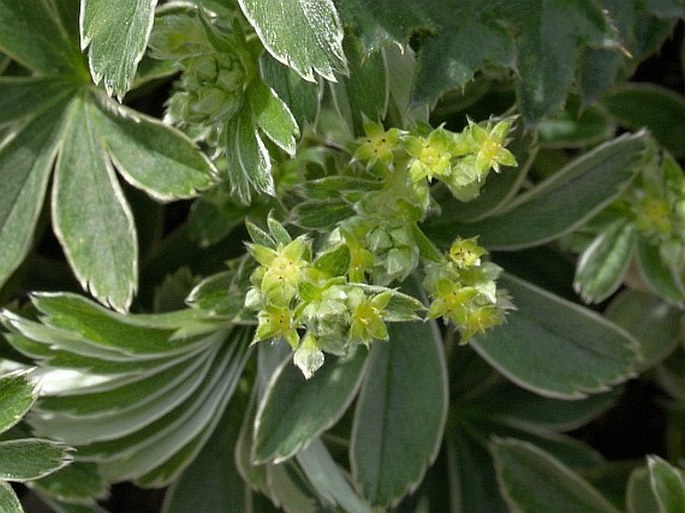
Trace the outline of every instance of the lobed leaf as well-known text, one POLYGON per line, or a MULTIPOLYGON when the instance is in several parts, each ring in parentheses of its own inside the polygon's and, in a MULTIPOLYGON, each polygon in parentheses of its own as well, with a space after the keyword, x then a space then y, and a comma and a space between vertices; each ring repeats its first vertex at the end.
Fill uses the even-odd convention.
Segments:
POLYGON ((81 9, 79 23, 81 49, 88 49, 88 62, 92 79, 97 85, 102 81, 108 94, 114 94, 121 99, 131 87, 138 64, 143 57, 154 21, 154 9, 158 0, 80 0, 81 9))
POLYGON ((589 393, 595 393, 608 390, 610 386, 632 377, 641 359, 638 342, 629 334, 593 312, 550 293, 510 275, 504 275, 500 280, 501 285, 510 292, 517 307, 516 311, 510 313, 505 324, 494 328, 470 342, 475 350, 495 368, 519 386, 546 397, 564 399, 575 399, 584 397, 589 393))
POLYGON ((53 473, 36 481, 32 481, 29 485, 33 490, 37 490, 63 501, 80 503, 84 504, 99 499, 105 499, 108 495, 110 489, 98 473, 96 464, 89 462, 72 461, 70 464, 53 473))
POLYGON ((239 0, 241 9, 261 40, 264 46, 275 59, 289 66, 306 80, 314 81, 314 72, 329 80, 335 81, 335 73, 346 73, 346 61, 342 47, 343 29, 335 6, 331 0, 276 0, 266 3, 256 0, 239 0))
POLYGON ((574 288, 586 302, 595 303, 601 302, 616 292, 622 283, 632 258, 636 237, 633 224, 628 223, 618 223, 609 227, 599 234, 588 248, 583 252, 578 261, 574 284, 574 288))
POLYGON ((297 123, 287 104, 279 98, 275 91, 260 81, 256 81, 248 90, 249 101, 256 124, 269 139, 291 156, 294 156, 296 149, 296 138, 300 135, 297 123))

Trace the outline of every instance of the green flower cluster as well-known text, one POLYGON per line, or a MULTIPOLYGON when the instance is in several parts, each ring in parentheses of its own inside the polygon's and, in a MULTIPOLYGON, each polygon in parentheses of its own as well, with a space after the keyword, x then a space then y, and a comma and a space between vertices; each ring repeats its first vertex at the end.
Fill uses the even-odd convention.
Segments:
POLYGON ((432 300, 426 317, 433 319, 442 317, 452 322, 461 334, 461 342, 466 343, 475 335, 504 322, 506 311, 514 308, 505 292, 497 289, 496 280, 502 269, 494 263, 481 260, 486 254, 485 249, 479 246, 476 238, 456 239, 449 251, 442 261, 428 263, 425 267, 426 276, 423 285, 430 295, 432 300))
POLYGON ((366 122, 364 127, 366 135, 361 141, 355 153, 356 159, 375 169, 384 168, 396 172, 405 167, 412 181, 416 182, 437 179, 444 183, 458 200, 468 201, 477 197, 484 182, 491 169, 500 172, 500 166, 517 166, 516 160, 510 151, 506 149, 507 140, 514 118, 506 118, 497 122, 489 121, 483 125, 477 124, 470 120, 467 127, 460 133, 451 132, 441 126, 426 133, 414 133, 392 129, 386 131, 378 124, 366 122))
POLYGON ((364 124, 365 136, 357 140, 351 165, 360 164, 364 171, 379 183, 378 189, 365 191, 354 200, 355 215, 342 222, 332 238, 339 240, 344 239, 352 256, 352 275, 357 282, 367 277, 372 283, 386 286, 405 279, 417 268, 421 255, 419 239, 423 238, 417 225, 425 218, 431 207, 430 183, 434 178, 441 181, 462 201, 475 198, 490 170, 500 171, 500 165, 514 166, 516 162, 513 156, 504 146, 513 122, 512 117, 494 123, 489 121, 484 127, 472 122, 460 133, 450 132, 441 126, 431 131, 417 129, 414 133, 393 128, 385 131, 381 125, 368 121, 364 124))
POLYGON ((317 254, 313 255, 311 239, 304 235, 293 239, 278 221, 270 217, 268 221, 269 233, 248 222, 253 242, 247 245, 249 252, 258 264, 250 277, 251 287, 246 295, 246 307, 257 312, 258 323, 253 341, 285 339, 294 351, 294 362, 309 379, 324 362, 324 352, 340 355, 350 354, 359 344, 369 345, 373 340, 388 340, 387 322, 407 321, 419 319, 415 312, 424 308, 419 301, 395 290, 353 281, 354 274, 349 272, 352 259, 351 252, 345 244, 329 245, 317 254))

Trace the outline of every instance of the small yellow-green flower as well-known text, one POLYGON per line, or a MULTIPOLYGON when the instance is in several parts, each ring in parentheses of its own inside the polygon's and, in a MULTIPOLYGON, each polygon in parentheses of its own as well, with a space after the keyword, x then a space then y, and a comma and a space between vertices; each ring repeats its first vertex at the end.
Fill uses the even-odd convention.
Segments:
POLYGON ((502 324, 505 320, 504 313, 502 309, 495 305, 485 305, 477 307, 470 311, 466 317, 465 322, 460 326, 461 330, 461 343, 465 344, 475 335, 479 333, 483 333, 492 327, 502 324))
POLYGON ((364 130, 366 137, 361 139, 361 144, 354 153, 354 157, 358 160, 366 163, 371 166, 378 162, 385 164, 391 164, 394 158, 394 151, 398 146, 401 133, 400 129, 392 128, 386 131, 380 124, 365 120, 364 125, 364 130))
POLYGON ((249 244, 248 249, 252 255, 261 265, 252 276, 253 283, 257 286, 270 302, 281 305, 287 305, 296 295, 305 270, 309 264, 305 257, 308 252, 309 241, 303 237, 299 237, 286 245, 279 244, 276 249, 256 244, 249 244))
POLYGON ((469 133, 477 150, 475 162, 475 166, 479 174, 483 175, 491 168, 498 172, 500 171, 499 165, 510 166, 517 166, 515 158, 511 152, 504 147, 509 130, 511 126, 511 120, 507 119, 498 122, 492 128, 489 122, 485 128, 469 120, 469 133))
POLYGON ((295 351, 299 345, 299 337, 291 310, 286 307, 274 305, 269 305, 258 313, 257 317, 258 321, 258 325, 255 332, 254 343, 264 340, 284 338, 295 351))
POLYGON ((389 336, 386 325, 383 319, 383 313, 391 298, 391 292, 386 291, 369 298, 363 296, 363 291, 356 289, 362 294, 356 294, 356 304, 351 315, 350 330, 349 334, 352 339, 356 339, 367 345, 375 339, 382 340, 387 340, 389 336))
POLYGON ((449 132, 440 127, 431 132, 427 138, 418 136, 407 136, 404 142, 405 148, 407 152, 412 158, 409 163, 409 172, 410 178, 414 181, 418 181, 426 178, 430 181, 435 177, 441 178, 447 176, 450 172, 453 154, 452 150, 454 145, 454 141, 449 132))
POLYGON ((459 268, 463 268, 471 266, 479 266, 481 263, 481 257, 487 253, 485 249, 479 246, 477 242, 477 237, 467 238, 468 239, 457 238, 453 243, 449 252, 449 259, 459 268))

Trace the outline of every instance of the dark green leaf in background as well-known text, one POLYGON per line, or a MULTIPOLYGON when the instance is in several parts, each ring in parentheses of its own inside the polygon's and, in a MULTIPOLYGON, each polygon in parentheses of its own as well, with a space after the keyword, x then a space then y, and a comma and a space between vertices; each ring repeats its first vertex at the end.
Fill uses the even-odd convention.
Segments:
POLYGON ((51 0, 1 0, 0 5, 0 49, 5 53, 26 67, 41 74, 57 74, 65 72, 70 75, 81 74, 84 70, 81 54, 78 47, 70 36, 71 31, 76 31, 77 27, 65 27, 51 0))
POLYGON ((629 289, 617 297, 608 307, 605 312, 606 317, 632 334, 640 345, 640 351, 644 360, 638 364, 640 369, 646 369, 658 363, 668 356, 678 345, 681 326, 682 310, 664 301, 656 295, 629 289))
POLYGON ((441 441, 447 410, 447 376, 441 339, 434 322, 391 324, 388 328, 390 341, 376 343, 372 348, 360 396, 355 413, 350 454, 353 476, 363 496, 373 505, 385 505, 396 503, 406 493, 414 489, 422 478, 429 463, 435 459, 441 441))
POLYGON ((682 303, 685 299, 685 286, 675 270, 668 266, 661 257, 659 246, 651 243, 651 242, 641 238, 637 242, 637 249, 636 253, 639 270, 641 275, 654 292, 668 301, 675 303, 682 303))
POLYGON ((575 473, 550 455, 531 444, 511 439, 499 439, 492 442, 491 449, 495 462, 500 488, 512 513, 548 513, 552 510, 556 513, 619 513, 616 509, 595 489, 575 473))
POLYGON ((154 20, 154 9, 158 0, 81 0, 80 33, 80 42, 83 49, 88 48, 88 63, 93 80, 97 85, 102 81, 108 94, 115 94, 120 100, 131 87, 137 66, 145 51, 154 20))

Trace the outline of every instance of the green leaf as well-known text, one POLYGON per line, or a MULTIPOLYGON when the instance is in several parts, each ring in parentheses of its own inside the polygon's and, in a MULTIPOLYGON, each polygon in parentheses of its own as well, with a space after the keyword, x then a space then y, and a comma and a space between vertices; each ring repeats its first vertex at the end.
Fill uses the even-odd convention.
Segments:
POLYGON ((607 12, 602 10, 598 3, 591 0, 583 0, 570 4, 564 0, 524 0, 525 7, 514 2, 509 3, 509 8, 513 10, 512 16, 516 17, 522 32, 517 37, 518 69, 521 79, 517 86, 517 94, 527 122, 533 123, 554 112, 563 106, 567 93, 573 82, 579 47, 587 45, 602 48, 619 48, 620 44, 607 12))
POLYGON ((626 490, 626 505, 628 513, 658 513, 660 507, 651 485, 650 475, 646 467, 636 469, 631 473, 626 490))
POLYGON ((634 336, 640 344, 640 351, 644 359, 639 365, 639 370, 645 370, 655 365, 672 353, 679 343, 680 327, 682 313, 680 309, 665 302, 656 296, 635 290, 629 290, 616 298, 603 313, 611 321, 623 328, 634 336))
POLYGON ((636 238, 634 227, 631 223, 617 223, 610 226, 599 234, 587 249, 583 252, 578 261, 574 284, 574 288, 581 296, 585 302, 596 303, 603 301, 614 293, 620 287, 631 260, 636 238))
POLYGON ((98 473, 96 463, 75 461, 60 470, 38 480, 30 483, 31 488, 49 495, 63 501, 72 502, 88 503, 96 499, 105 499, 109 492, 108 486, 98 473))
POLYGON ((260 81, 256 81, 248 90, 247 94, 256 124, 274 143, 293 157, 296 150, 296 138, 300 135, 297 123, 287 104, 281 100, 273 90, 260 81))
POLYGON ((0 481, 0 510, 4 513, 25 513, 20 502, 14 491, 8 483, 0 481))
POLYGON ((375 342, 370 353, 365 378, 355 412, 350 453, 353 477, 364 497, 373 505, 386 505, 397 503, 401 497, 416 486, 423 477, 427 466, 436 456, 441 440, 447 412, 447 377, 441 338, 434 322, 422 323, 392 324, 388 326, 389 342, 375 342))
POLYGON ((80 41, 82 50, 88 48, 88 62, 92 78, 97 85, 102 81, 108 94, 115 94, 121 99, 131 87, 137 67, 145 51, 154 20, 154 9, 158 0, 81 0, 80 33, 80 41))
POLYGON ((208 188, 214 183, 217 172, 214 166, 186 136, 179 131, 157 120, 121 106, 110 100, 105 100, 97 103, 97 108, 90 108, 88 112, 101 143, 108 153, 117 170, 133 185, 143 190, 156 199, 165 201, 196 196, 200 191, 208 188))
POLYGON ((466 4, 458 5, 452 2, 449 7, 446 1, 434 10, 441 12, 447 25, 435 34, 425 39, 418 55, 418 63, 415 82, 412 93, 412 102, 416 104, 436 99, 444 92, 462 87, 473 78, 475 72, 487 64, 516 69, 516 51, 514 42, 503 26, 484 22, 478 8, 466 4))
MULTIPOLYGON (((457 232, 465 236, 480 235, 479 244, 492 249, 512 250, 538 245, 559 237, 582 225, 614 200, 630 183, 642 163, 646 137, 644 133, 624 136, 604 144, 577 159, 529 192, 514 199, 506 210, 501 210, 495 215, 474 223, 450 226, 452 233, 457 232)), ((444 239, 445 227, 440 225, 442 235, 435 233, 437 239, 444 239)))
POLYGON ((43 477, 59 469, 70 462, 72 458, 68 453, 68 449, 62 444, 48 440, 30 439, 18 439, 0 442, 0 479, 22 482, 43 477))
POLYGON ((616 509, 595 489, 579 476, 553 457, 531 444, 511 439, 496 439, 491 445, 491 451, 494 457, 499 485, 511 512, 522 513, 546 513, 550 511, 561 513, 618 513, 616 509))
POLYGON ((682 281, 670 267, 665 263, 661 257, 659 246, 641 238, 637 242, 637 261, 640 274, 652 289, 665 300, 676 303, 682 303, 685 299, 685 286, 682 281))
POLYGON ((677 158, 685 155, 685 100, 682 95, 658 85, 632 83, 622 85, 614 90, 603 99, 602 103, 612 115, 622 124, 631 129, 648 128, 655 138, 677 158))
POLYGON ((335 462, 319 438, 297 454, 297 460, 312 486, 325 501, 333 507, 338 506, 348 513, 372 513, 372 509, 356 494, 340 467, 335 462))
POLYGON ((308 381, 304 378, 301 371, 288 358, 274 373, 265 391, 256 416, 253 449, 253 460, 257 463, 273 462, 278 463, 285 460, 304 448, 325 430, 333 425, 345 412, 355 395, 361 380, 363 366, 365 361, 365 351, 359 350, 349 359, 338 359, 329 357, 327 362, 308 381))
POLYGON ((546 398, 515 386, 509 382, 501 381, 486 390, 469 403, 478 413, 487 416, 488 420, 513 427, 535 431, 546 429, 557 431, 566 431, 579 428, 598 416, 613 406, 619 395, 617 391, 589 396, 585 399, 573 401, 546 398))
POLYGON ((345 26, 355 27, 360 39, 367 54, 379 49, 387 43, 393 43, 401 47, 407 42, 415 30, 421 30, 429 31, 436 28, 436 24, 430 19, 428 7, 431 3, 424 0, 402 0, 398 1, 390 0, 376 0, 372 2, 361 0, 339 0, 335 3, 339 8, 342 20, 345 26))
POLYGON ((240 425, 239 412, 234 412, 229 409, 224 414, 218 426, 195 460, 171 486, 165 496, 162 513, 185 513, 192 511, 239 513, 250 511, 247 507, 250 492, 237 470, 233 455, 234 448, 240 425))
POLYGON ((345 38, 344 48, 349 61, 350 75, 343 80, 346 90, 354 125, 355 134, 363 134, 363 115, 374 121, 383 119, 387 111, 389 98, 389 76, 383 52, 379 50, 374 52, 367 56, 363 54, 363 49, 358 39, 351 35, 345 38))
POLYGON ((52 217, 54 230, 63 247, 67 259, 83 287, 88 289, 98 300, 122 311, 127 309, 131 302, 137 283, 138 274, 136 230, 134 220, 102 143, 96 137, 93 118, 86 100, 80 95, 74 98, 66 113, 62 137, 62 146, 56 165, 52 195, 52 217))
POLYGON ((265 47, 274 58, 292 68, 305 80, 314 81, 314 72, 329 80, 335 81, 335 73, 346 73, 346 62, 342 47, 343 28, 332 0, 274 0, 268 4, 258 0, 239 0, 240 7, 265 47))
MULTIPOLYGON (((60 80, 53 76, 47 77, 36 76, 26 77, 0 77, 0 112, 2 112, 2 119, 0 119, 0 127, 10 123, 30 116, 34 117, 41 114, 58 103, 63 103, 66 97, 73 94, 74 88, 68 81, 60 80)), ((60 117, 53 112, 51 117, 53 124, 57 124, 55 119, 60 117)))
POLYGON ((250 110, 244 108, 228 125, 225 136, 225 143, 228 168, 232 191, 242 203, 250 204, 252 186, 259 192, 274 195, 275 190, 271 171, 272 167, 268 151, 258 133, 250 110))
POLYGON ((540 144, 548 148, 586 147, 592 144, 598 144, 610 138, 614 135, 616 127, 607 114, 595 107, 589 107, 578 114, 577 107, 577 101, 573 101, 573 105, 567 105, 566 109, 554 116, 539 123, 537 129, 540 144))
POLYGON ((659 505, 659 513, 676 513, 685 511, 685 482, 682 472, 657 456, 651 456, 647 458, 648 463, 650 482, 652 489, 659 505))
POLYGON ((638 343, 630 335, 593 312, 510 275, 505 275, 500 280, 501 285, 510 292, 517 307, 516 311, 510 313, 505 324, 494 328, 484 335, 476 337, 471 343, 478 353, 494 367, 519 386, 546 397, 564 399, 575 399, 584 397, 589 393, 605 392, 610 386, 632 377, 640 358, 638 343))
POLYGON ((76 43, 70 36, 70 31, 64 27, 52 2, 44 0, 0 0, 0 50, 28 68, 42 74, 57 74, 67 72, 65 74, 81 76, 84 68, 80 51, 76 43))
POLYGON ((62 104, 46 111, 15 131, 12 138, 6 138, 0 145, 0 169, 12 171, 3 173, 4 178, 0 183, 0 283, 4 283, 25 258, 33 242, 35 225, 40 214, 57 148, 57 134, 64 105, 62 104))
POLYGON ((34 390, 36 386, 27 380, 25 373, 17 372, 0 376, 0 432, 4 432, 12 427, 23 417, 33 404, 35 400, 34 390))
POLYGON ((309 124, 313 124, 317 116, 319 107, 319 99, 322 87, 321 83, 313 83, 304 81, 290 68, 281 64, 266 54, 260 61, 261 76, 265 81, 285 103, 297 121, 298 125, 303 127, 309 124))

